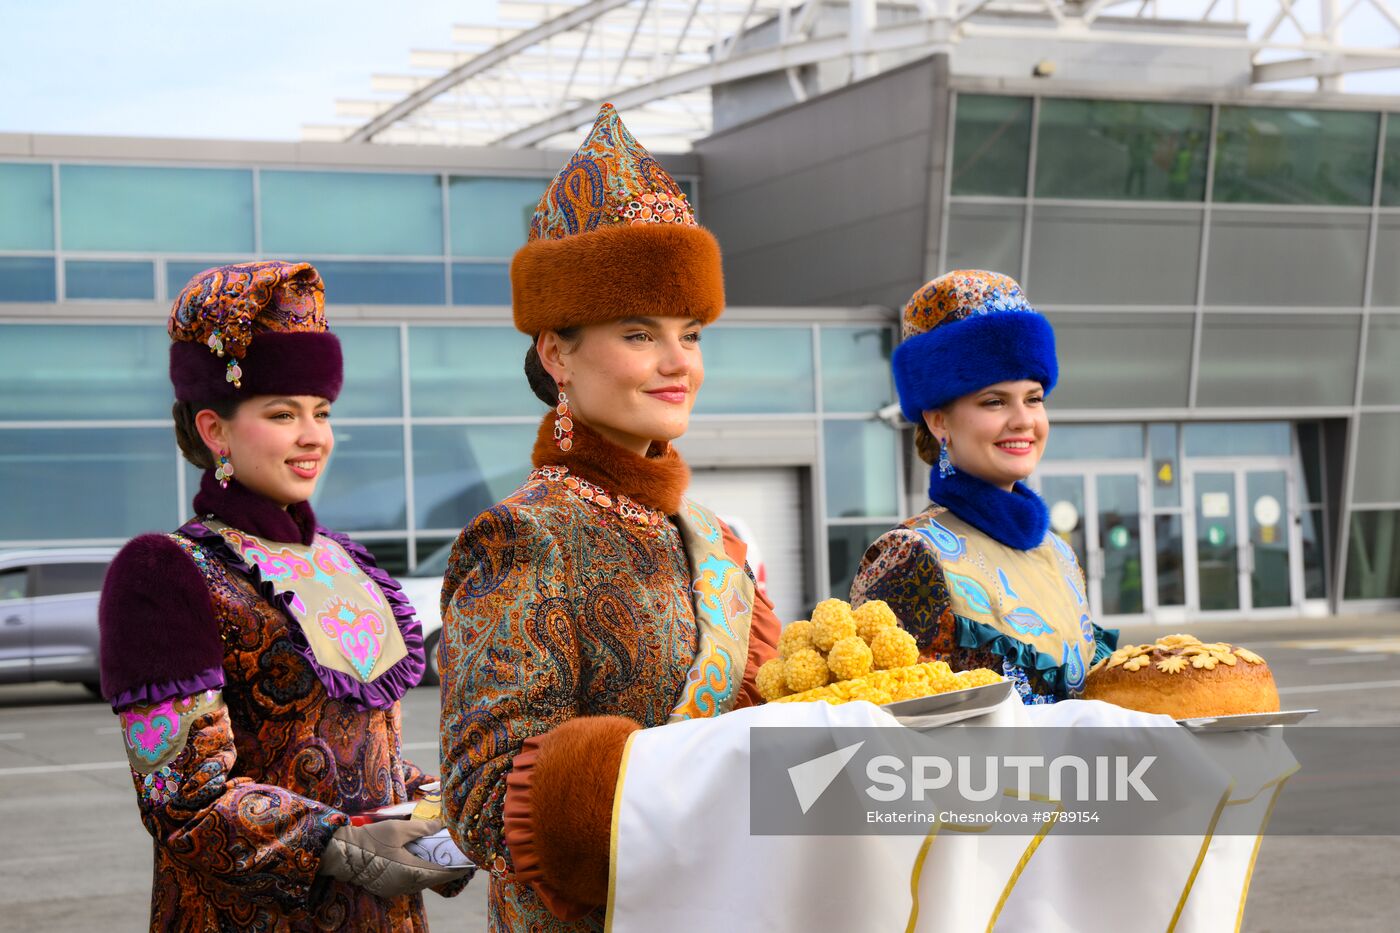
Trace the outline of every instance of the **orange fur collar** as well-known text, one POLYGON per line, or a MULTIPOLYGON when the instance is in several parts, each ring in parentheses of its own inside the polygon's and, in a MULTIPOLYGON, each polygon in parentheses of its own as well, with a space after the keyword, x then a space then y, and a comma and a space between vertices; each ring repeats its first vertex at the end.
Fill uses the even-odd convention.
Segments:
POLYGON ((553 437, 554 412, 549 412, 542 420, 532 454, 533 466, 564 465, 581 478, 597 484, 611 493, 625 495, 648 507, 673 515, 679 511, 681 499, 689 485, 690 469, 674 447, 665 442, 654 442, 645 458, 610 442, 574 416, 573 447, 568 453, 559 449, 553 437))

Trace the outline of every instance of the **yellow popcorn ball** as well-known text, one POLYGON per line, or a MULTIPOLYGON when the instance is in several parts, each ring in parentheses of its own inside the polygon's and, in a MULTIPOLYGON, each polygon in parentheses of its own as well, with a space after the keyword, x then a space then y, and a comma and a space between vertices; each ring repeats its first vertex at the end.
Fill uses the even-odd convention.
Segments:
POLYGON ((856 634, 856 625, 848 603, 838 599, 826 599, 817 605, 812 614, 812 640, 815 646, 822 651, 830 651, 836 641, 856 634))
POLYGON ((829 670, 825 659, 813 648, 803 648, 795 652, 783 662, 785 684, 789 690, 798 693, 827 685, 829 678, 829 670))
POLYGON ((918 648, 914 637, 902 629, 896 627, 883 629, 876 634, 870 646, 875 669, 881 671, 914 665, 918 660, 918 648))
POLYGON ((789 694, 784 677, 784 661, 780 658, 773 658, 763 664, 759 669, 756 676, 756 685, 762 699, 771 702, 789 694))
POLYGON ((779 637, 778 648, 780 658, 785 660, 801 649, 814 647, 812 640, 812 623, 807 620, 795 620, 784 627, 779 637))
POLYGON ((898 619, 888 605, 883 600, 874 600, 863 604, 852 613, 856 624, 856 633, 869 645, 877 633, 885 628, 898 626, 898 619))
POLYGON ((857 635, 852 635, 841 639, 833 644, 827 658, 828 667, 838 681, 852 680, 870 673, 873 663, 873 657, 870 647, 857 635))

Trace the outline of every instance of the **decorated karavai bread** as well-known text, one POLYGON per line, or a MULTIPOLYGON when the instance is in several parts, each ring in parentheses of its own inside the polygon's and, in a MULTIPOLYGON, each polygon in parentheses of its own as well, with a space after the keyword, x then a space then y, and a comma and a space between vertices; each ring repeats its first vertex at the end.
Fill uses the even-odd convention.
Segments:
POLYGON ((1223 643, 1203 643, 1192 635, 1179 634, 1164 637, 1154 644, 1123 646, 1089 671, 1083 699, 1098 699, 1143 712, 1165 714, 1178 719, 1279 711, 1279 697, 1272 673, 1264 659, 1250 650, 1223 643))

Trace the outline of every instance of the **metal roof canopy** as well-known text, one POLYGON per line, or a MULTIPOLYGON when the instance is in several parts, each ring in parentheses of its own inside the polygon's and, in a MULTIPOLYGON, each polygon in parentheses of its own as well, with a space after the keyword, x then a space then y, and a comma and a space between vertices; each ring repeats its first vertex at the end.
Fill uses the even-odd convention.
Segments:
POLYGON ((875 74, 878 54, 950 51, 964 39, 1045 40, 1124 45, 1237 50, 1250 56, 1253 84, 1311 78, 1319 91, 1340 91, 1344 74, 1400 68, 1400 18, 1387 0, 880 0, 811 0, 803 5, 793 0, 500 0, 497 26, 454 26, 456 50, 411 52, 410 63, 423 73, 373 76, 372 87, 393 97, 337 101, 337 114, 363 120, 356 125, 305 126, 306 139, 569 148, 606 99, 624 111, 629 125, 655 150, 685 149, 712 130, 709 90, 714 85, 785 72, 796 100, 807 97, 798 69, 829 62, 848 61, 847 83, 875 74), (765 41, 744 41, 766 23, 771 34, 765 41), (1201 23, 1240 26, 1235 30, 1202 31, 1201 23))

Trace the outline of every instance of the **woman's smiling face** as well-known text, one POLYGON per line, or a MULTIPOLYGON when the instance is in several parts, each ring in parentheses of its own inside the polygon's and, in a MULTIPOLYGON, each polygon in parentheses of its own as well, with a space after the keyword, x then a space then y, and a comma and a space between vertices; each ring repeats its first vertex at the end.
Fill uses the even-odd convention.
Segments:
POLYGON ((1016 482, 1024 480, 1032 474, 1043 455, 1049 427, 1042 385, 1035 380, 1017 380, 998 383, 961 397, 943 408, 923 413, 925 422, 935 438, 948 440, 948 457, 956 468, 1009 491, 1016 482))

